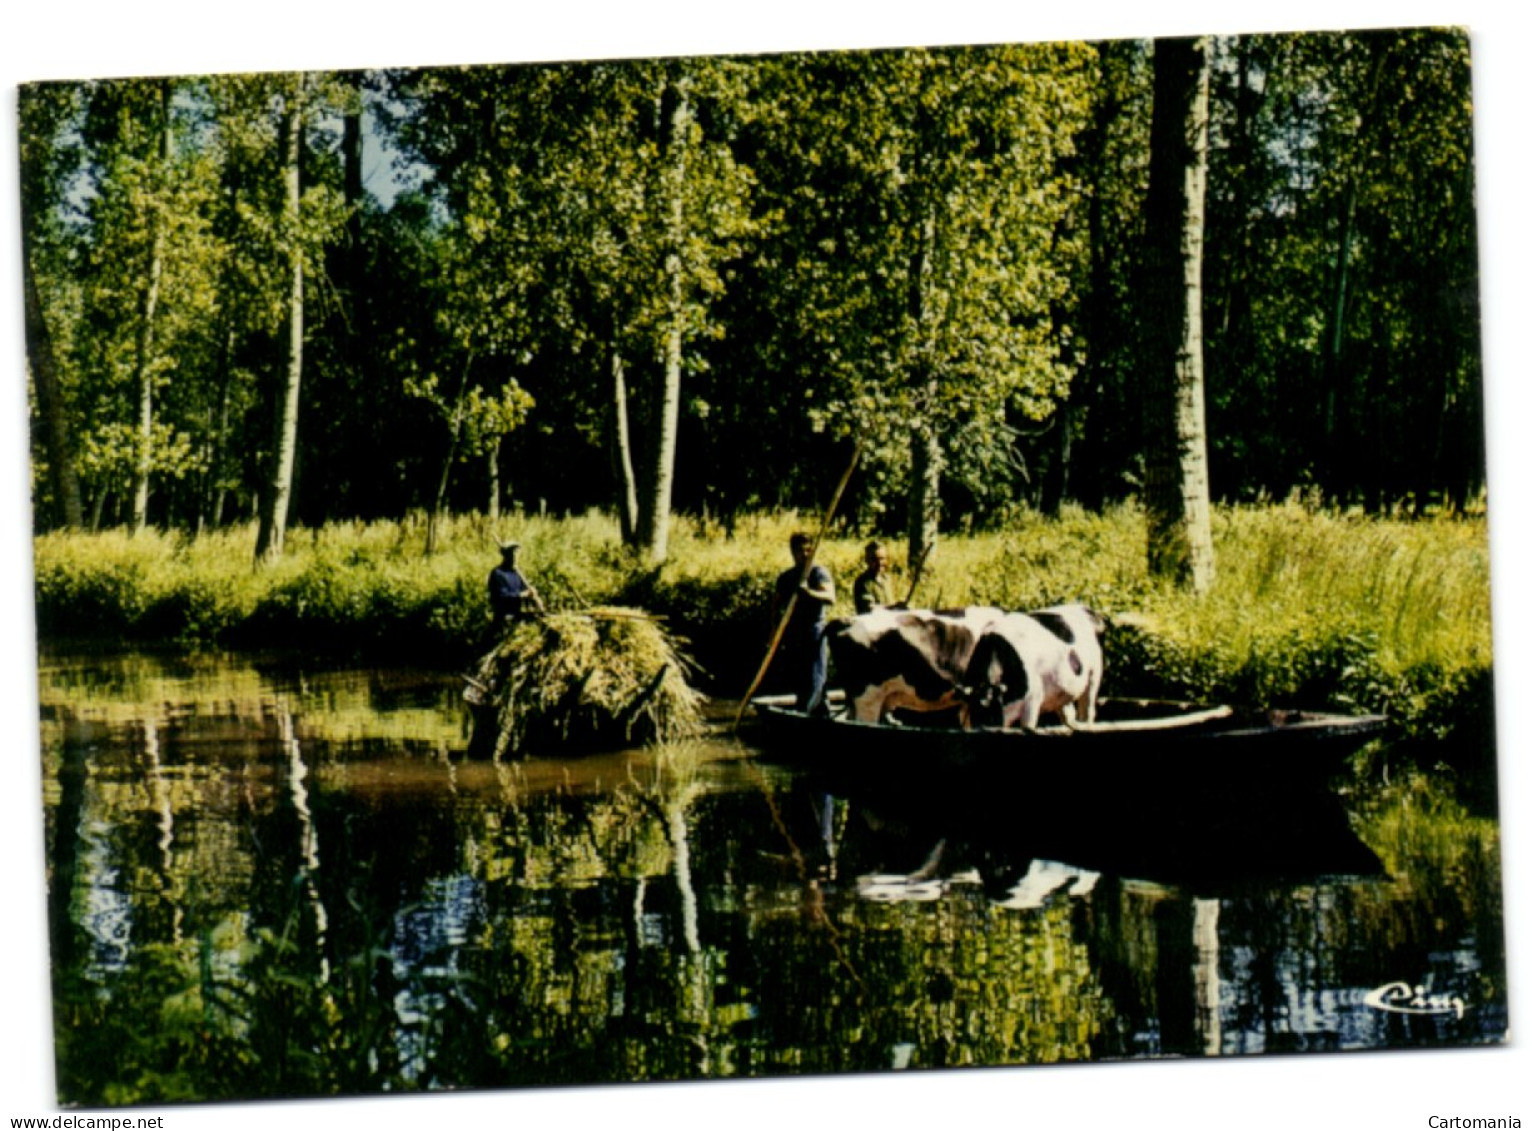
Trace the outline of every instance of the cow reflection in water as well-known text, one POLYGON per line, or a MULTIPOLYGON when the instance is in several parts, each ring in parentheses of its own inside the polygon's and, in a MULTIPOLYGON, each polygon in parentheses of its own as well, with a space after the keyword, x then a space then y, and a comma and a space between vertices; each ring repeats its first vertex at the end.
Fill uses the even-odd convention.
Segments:
MULTIPOLYGON (((1040 908, 1061 891, 1073 898, 1090 894, 1100 876, 1098 872, 1032 856, 995 844, 984 844, 959 836, 940 836, 868 807, 859 807, 859 860, 855 861, 857 896, 872 902, 930 902, 944 897, 955 884, 981 887, 988 901, 1017 910, 1040 908)), ((826 836, 825 851, 835 857, 840 847, 826 836)))
MULTIPOLYGON (((1033 910, 1042 908, 1053 896, 1061 893, 1069 898, 1088 896, 1100 878, 1099 873, 1052 861, 1033 859, 1025 874, 1004 892, 990 894, 991 901, 1012 910, 1033 910)), ((935 866, 944 845, 939 844, 931 860, 932 866, 907 875, 873 874, 857 877, 857 889, 859 897, 874 902, 926 902, 941 898, 953 883, 983 884, 983 878, 976 868, 942 877, 935 866)))
POLYGON ((824 793, 821 811, 839 814, 820 829, 823 849, 844 875, 854 877, 858 896, 880 902, 937 900, 956 886, 978 887, 993 904, 1018 910, 1038 909, 1053 901, 1089 897, 1103 877, 1142 882, 1196 896, 1216 896, 1256 885, 1302 883, 1321 877, 1383 875, 1379 857, 1357 836, 1338 797, 1320 793, 1270 806, 1259 796, 1247 805, 1210 811, 1191 798, 1182 809, 1134 814, 1115 808, 1109 817, 1096 817, 1086 798, 1071 804, 1057 798, 1016 799, 985 809, 980 798, 946 804, 930 785, 906 796, 855 794, 852 800, 835 800, 824 793), (1220 828, 1218 852, 1208 852, 1210 828, 1220 828))

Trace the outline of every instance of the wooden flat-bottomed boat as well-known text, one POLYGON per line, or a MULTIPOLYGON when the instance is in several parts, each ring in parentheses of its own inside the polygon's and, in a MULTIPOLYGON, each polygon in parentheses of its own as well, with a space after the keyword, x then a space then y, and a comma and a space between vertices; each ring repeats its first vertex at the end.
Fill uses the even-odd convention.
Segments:
POLYGON ((1170 791, 1269 790, 1322 787, 1352 753, 1384 732, 1387 717, 1292 710, 1246 710, 1137 699, 1102 700, 1094 723, 1046 726, 1033 731, 929 725, 916 715, 897 722, 865 723, 840 714, 833 699, 829 715, 811 716, 795 709, 785 697, 754 699, 759 744, 767 756, 849 779, 982 790, 1024 790, 1029 794, 1054 791, 1151 797, 1170 791))
POLYGON ((886 832, 897 830, 917 848, 943 842, 989 863, 1037 858, 1207 891, 1280 877, 1379 874, 1379 860, 1352 832, 1333 785, 1348 756, 1385 732, 1385 717, 1284 710, 1246 710, 1132 699, 1103 700, 1092 726, 1049 726, 1033 732, 923 724, 917 715, 894 724, 860 722, 838 715, 814 717, 794 709, 788 698, 756 699, 753 742, 764 758, 804 769, 826 794, 851 800, 886 832))

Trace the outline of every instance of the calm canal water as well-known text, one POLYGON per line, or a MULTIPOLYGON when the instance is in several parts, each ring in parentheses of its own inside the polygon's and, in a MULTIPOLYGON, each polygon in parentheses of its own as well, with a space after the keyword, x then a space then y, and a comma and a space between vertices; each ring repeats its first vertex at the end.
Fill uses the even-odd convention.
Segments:
POLYGON ((496 765, 462 760, 468 734, 455 680, 438 672, 318 670, 278 659, 43 656, 42 732, 60 1102, 89 1105, 486 1087, 1495 1043, 1507 1033, 1498 828, 1435 782, 1404 773, 1250 823, 1214 813, 1126 843, 1091 824, 1090 790, 1058 800, 1076 834, 1042 843, 1002 821, 927 820, 918 799, 830 795, 805 773, 770 764, 747 744, 721 738, 673 749, 496 765))

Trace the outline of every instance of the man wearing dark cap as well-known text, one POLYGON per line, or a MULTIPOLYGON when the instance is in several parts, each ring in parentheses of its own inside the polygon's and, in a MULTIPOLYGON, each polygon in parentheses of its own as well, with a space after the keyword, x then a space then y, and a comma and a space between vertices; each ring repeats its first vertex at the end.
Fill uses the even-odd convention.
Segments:
POLYGON ((513 541, 500 544, 501 564, 489 574, 488 589, 491 614, 497 626, 507 622, 520 620, 544 611, 541 599, 534 587, 529 584, 517 568, 519 543, 513 541))

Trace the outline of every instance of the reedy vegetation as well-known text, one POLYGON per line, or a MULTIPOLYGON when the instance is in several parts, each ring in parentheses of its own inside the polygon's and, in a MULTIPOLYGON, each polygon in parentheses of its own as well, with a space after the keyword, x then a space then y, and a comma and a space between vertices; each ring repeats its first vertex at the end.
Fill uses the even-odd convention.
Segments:
MULTIPOLYGON (((927 565, 913 599, 917 607, 988 603, 1021 609, 1080 599, 1109 617, 1107 693, 1171 695, 1264 704, 1388 711, 1415 737, 1445 737, 1461 722, 1486 722, 1492 665, 1487 524, 1479 517, 1402 521, 1331 512, 1291 503, 1215 510, 1214 536, 1221 569, 1212 590, 1201 600, 1147 576, 1143 516, 1132 504, 1097 513, 1068 508, 1059 519, 1020 510, 997 530, 950 537, 927 565)), ((513 514, 496 526, 478 515, 443 522, 436 553, 426 556, 427 517, 417 514, 401 522, 339 523, 294 533, 283 562, 260 571, 250 568, 253 524, 193 538, 163 533, 44 534, 36 540, 38 619, 44 641, 114 647, 129 643, 351 650, 377 659, 397 650, 450 665, 467 665, 490 640, 484 594, 497 536, 522 540, 524 568, 554 609, 627 604, 664 617, 701 663, 705 689, 722 696, 739 695, 765 651, 770 584, 788 563, 786 537, 807 520, 788 511, 743 517, 730 538, 706 520, 678 519, 669 562, 657 570, 623 548, 616 521, 597 513, 561 519, 513 514)), ((841 583, 836 613, 849 613, 850 580, 860 568, 863 537, 838 532, 818 555, 841 583)), ((903 562, 894 563, 892 590, 902 598, 909 586, 903 562)))

